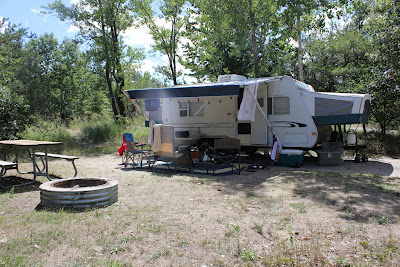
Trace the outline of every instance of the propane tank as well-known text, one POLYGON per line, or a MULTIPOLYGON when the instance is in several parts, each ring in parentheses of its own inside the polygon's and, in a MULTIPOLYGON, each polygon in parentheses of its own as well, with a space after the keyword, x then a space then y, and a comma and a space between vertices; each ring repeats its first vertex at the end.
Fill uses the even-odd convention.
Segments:
POLYGON ((346 140, 346 144, 351 146, 352 145, 356 145, 356 135, 353 131, 349 131, 347 134, 346 140))

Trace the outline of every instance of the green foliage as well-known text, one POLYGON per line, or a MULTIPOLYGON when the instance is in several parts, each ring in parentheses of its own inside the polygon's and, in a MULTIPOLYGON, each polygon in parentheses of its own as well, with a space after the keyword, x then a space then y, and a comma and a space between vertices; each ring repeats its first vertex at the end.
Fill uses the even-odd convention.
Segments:
POLYGON ((29 106, 24 104, 22 97, 16 95, 11 93, 7 88, 0 86, 0 139, 13 139, 17 138, 19 132, 23 130, 25 126, 29 121, 28 110, 29 106))
POLYGON ((56 13, 61 20, 70 20, 79 30, 79 34, 87 41, 91 44, 89 51, 98 72, 104 79, 115 120, 120 116, 126 117, 126 108, 124 100, 123 91, 125 84, 125 72, 124 61, 132 62, 132 49, 127 49, 122 39, 121 34, 126 30, 133 25, 132 12, 132 6, 128 4, 126 0, 111 0, 97 1, 83 0, 69 6, 67 6, 60 1, 56 1, 46 7, 47 11, 56 13))
MULTIPOLYGON (((165 0, 157 2, 150 0, 107 0, 101 1, 83 0, 68 6, 61 1, 55 1, 46 8, 46 12, 55 12, 62 21, 67 20, 80 29, 79 40, 56 40, 51 33, 37 37, 28 35, 26 29, 13 25, 7 19, 0 19, 0 82, 2 98, 0 119, 2 138, 16 138, 29 121, 28 112, 40 120, 61 120, 68 122, 78 117, 101 116, 112 111, 114 120, 119 120, 129 114, 135 114, 135 109, 122 94, 123 88, 161 87, 162 83, 146 73, 142 74, 139 70, 144 55, 142 50, 128 47, 121 36, 140 19, 148 25, 155 41, 153 49, 168 55, 169 64, 158 69, 167 77, 175 81, 179 75, 176 64, 180 59, 198 80, 215 80, 219 74, 237 73, 248 77, 286 75, 297 76, 299 64, 304 61, 305 80, 319 90, 364 93, 372 93, 372 118, 380 125, 382 133, 398 128, 400 121, 399 79, 400 75, 400 1, 389 0, 348 1, 344 0, 298 1, 288 0, 272 1, 234 0, 224 1, 192 0, 188 2, 177 0, 165 0), (338 22, 344 11, 344 5, 349 3, 353 6, 347 10, 346 25, 342 25, 338 22), (302 57, 293 41, 302 42, 307 56, 302 57), (160 17, 170 26, 165 27, 155 23, 160 17), (155 3, 159 4, 159 14, 155 14, 155 3), (86 47, 81 46, 82 41, 89 42, 86 47), (182 44, 183 36, 190 41, 182 44), (328 29, 327 23, 337 26, 328 29), (183 50, 178 48, 181 43, 183 50)), ((102 130, 101 125, 93 126, 90 142, 97 142, 111 138, 117 130, 113 130, 108 121, 102 130)))
POLYGON ((36 122, 32 125, 28 127, 25 131, 20 134, 23 139, 34 140, 39 140, 48 141, 63 142, 64 146, 69 148, 78 147, 79 143, 77 138, 71 134, 66 124, 62 122, 58 121, 45 121, 35 120, 36 122))
POLYGON ((370 73, 370 66, 371 60, 367 53, 371 50, 371 43, 363 34, 349 27, 344 29, 324 36, 317 36, 309 40, 306 51, 309 57, 305 62, 305 71, 306 81, 312 84, 316 90, 332 92, 340 91, 355 92, 366 92, 367 89, 364 85, 368 80, 370 73))
POLYGON ((386 131, 390 129, 395 129, 400 123, 400 98, 399 77, 396 77, 400 74, 391 76, 389 72, 388 74, 384 75, 378 75, 371 84, 369 88, 373 98, 372 105, 372 115, 375 121, 380 124, 381 132, 386 135, 386 131))
POLYGON ((388 129, 393 128, 397 128, 400 123, 400 90, 399 86, 400 76, 400 49, 398 45, 400 42, 400 5, 399 1, 391 0, 384 0, 380 1, 374 1, 367 18, 364 29, 368 31, 373 45, 375 49, 372 55, 373 61, 373 80, 370 85, 370 89, 373 96, 372 107, 372 114, 375 119, 380 125, 382 134, 385 134, 388 129))
POLYGON ((239 249, 238 254, 239 258, 246 261, 255 261, 257 258, 257 253, 255 251, 251 251, 244 249, 239 249))
POLYGON ((83 125, 82 132, 82 137, 83 141, 91 143, 97 144, 108 141, 118 136, 122 136, 122 133, 124 128, 121 124, 116 124, 113 119, 109 118, 100 119, 94 120, 89 121, 83 125))
POLYGON ((144 126, 144 117, 122 118, 116 123, 109 114, 104 116, 94 116, 84 119, 76 119, 68 123, 63 122, 59 120, 51 121, 41 121, 37 118, 33 121, 37 121, 20 134, 20 137, 24 139, 35 140, 58 141, 63 142, 63 146, 57 149, 67 150, 71 153, 77 153, 78 149, 80 155, 85 154, 112 153, 122 144, 122 134, 126 132, 131 132, 137 142, 147 142, 149 129, 144 126))
POLYGON ((143 24, 148 26, 151 34, 155 43, 152 47, 156 51, 160 52, 168 57, 168 65, 157 67, 157 71, 164 75, 167 78, 172 80, 174 85, 178 85, 178 77, 182 75, 182 72, 178 70, 177 65, 179 57, 178 52, 178 45, 180 44, 180 40, 182 36, 182 29, 187 19, 183 16, 186 0, 163 0, 158 8, 161 10, 160 18, 155 17, 154 12, 151 8, 150 2, 142 1, 133 1, 141 18, 143 24), (167 27, 157 25, 156 20, 162 18, 170 25, 167 27))
POLYGON ((398 132, 397 134, 391 133, 387 133, 383 135, 379 132, 367 132, 366 136, 365 134, 358 134, 357 138, 358 137, 361 144, 367 144, 367 148, 366 153, 370 155, 384 155, 389 156, 395 158, 400 158, 400 135, 398 132))
POLYGON ((246 76, 258 76, 260 71, 259 62, 269 55, 262 50, 268 46, 268 41, 275 38, 271 30, 276 27, 276 4, 272 1, 243 1, 239 0, 235 1, 214 1, 195 0, 191 1, 194 8, 190 10, 190 14, 191 18, 187 25, 186 37, 192 41, 184 46, 187 58, 184 63, 194 74, 199 80, 206 78, 210 80, 215 80, 218 75, 231 73, 240 74, 246 76))
POLYGON ((7 19, 0 18, 0 79, 0 86, 5 86, 11 88, 19 85, 15 75, 18 70, 19 70, 21 62, 23 58, 23 39, 27 36, 27 32, 25 28, 20 28, 16 25, 12 25, 7 19))

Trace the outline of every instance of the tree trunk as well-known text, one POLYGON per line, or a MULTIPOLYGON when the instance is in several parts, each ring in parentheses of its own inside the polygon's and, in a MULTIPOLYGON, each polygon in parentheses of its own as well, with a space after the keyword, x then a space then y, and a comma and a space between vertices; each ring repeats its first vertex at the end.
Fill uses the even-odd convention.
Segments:
POLYGON ((108 89, 108 94, 111 101, 113 113, 114 115, 114 119, 117 120, 119 114, 117 108, 114 93, 112 87, 112 83, 110 78, 110 74, 109 65, 110 64, 106 63, 106 74, 105 76, 108 89))
POLYGON ((105 49, 104 50, 106 57, 106 64, 105 73, 106 73, 105 77, 108 88, 109 97, 111 101, 113 113, 114 113, 114 119, 117 120, 119 115, 118 110, 116 104, 114 93, 112 87, 112 83, 110 77, 110 62, 109 50, 108 48, 106 35, 104 23, 103 10, 102 4, 101 0, 98 0, 99 6, 102 13, 101 18, 101 22, 102 36, 104 44, 105 49))
POLYGON ((255 15, 252 9, 252 0, 249 0, 249 12, 251 32, 252 49, 254 60, 254 72, 255 78, 259 78, 260 77, 259 62, 259 58, 258 45, 257 43, 255 29, 256 29, 255 16, 255 15))
POLYGON ((304 82, 303 64, 302 61, 303 54, 302 49, 301 32, 301 20, 300 15, 297 15, 297 26, 298 44, 298 59, 299 71, 299 75, 300 81, 304 82))
POLYGON ((176 59, 176 51, 175 47, 176 43, 176 18, 174 17, 172 21, 171 34, 171 38, 170 42, 171 48, 169 60, 170 62, 170 67, 174 85, 178 85, 177 80, 176 59))
POLYGON ((115 64, 115 68, 113 72, 113 76, 118 88, 116 99, 117 104, 119 109, 119 113, 121 117, 126 117, 126 110, 125 105, 123 101, 123 94, 124 80, 123 73, 120 61, 119 46, 117 28, 114 19, 113 25, 111 29, 112 38, 114 47, 115 64))

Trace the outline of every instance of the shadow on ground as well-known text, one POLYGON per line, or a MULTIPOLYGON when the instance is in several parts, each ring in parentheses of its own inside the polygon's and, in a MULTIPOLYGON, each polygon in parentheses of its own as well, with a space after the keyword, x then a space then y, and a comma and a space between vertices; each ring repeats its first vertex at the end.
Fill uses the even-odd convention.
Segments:
POLYGON ((348 220, 363 222, 374 220, 380 224, 391 224, 400 220, 400 192, 398 182, 398 178, 388 177, 395 170, 391 164, 375 160, 367 162, 356 163, 352 160, 345 160, 340 166, 319 166, 315 157, 306 157, 303 165, 298 168, 276 166, 271 160, 256 155, 248 160, 243 166, 256 163, 260 165, 269 166, 265 169, 249 172, 244 169, 240 175, 234 174, 216 176, 192 173, 187 171, 167 170, 161 172, 146 168, 133 169, 121 167, 123 171, 147 171, 157 175, 168 177, 175 175, 184 175, 197 180, 216 182, 216 186, 226 194, 235 194, 241 191, 250 196, 258 195, 262 192, 268 194, 268 189, 290 183, 293 196, 309 199, 338 211, 341 217, 348 220))
POLYGON ((13 190, 14 193, 21 193, 33 191, 39 191, 39 186, 43 183, 36 181, 31 184, 20 186, 17 185, 24 184, 31 182, 32 180, 17 176, 7 175, 9 176, 6 176, 2 177, 1 184, 4 186, 9 187, 11 188, 4 188, 0 187, 0 194, 7 193, 11 191, 9 190, 13 190))

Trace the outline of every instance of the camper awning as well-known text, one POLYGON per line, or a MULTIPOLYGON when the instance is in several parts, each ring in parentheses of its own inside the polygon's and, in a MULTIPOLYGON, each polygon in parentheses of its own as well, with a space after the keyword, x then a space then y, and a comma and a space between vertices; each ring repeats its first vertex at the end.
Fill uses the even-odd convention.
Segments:
POLYGON ((194 85, 180 86, 165 88, 142 89, 138 89, 126 90, 125 93, 129 99, 137 99, 160 98, 166 98, 189 97, 199 97, 222 96, 238 96, 241 84, 229 83, 222 83, 220 84, 204 84, 194 85))
POLYGON ((270 77, 266 78, 260 78, 243 80, 239 81, 206 83, 198 84, 182 85, 171 87, 163 88, 141 89, 133 89, 124 91, 125 95, 130 99, 167 98, 190 97, 207 97, 234 96, 238 96, 240 89, 249 84, 254 83, 264 83, 273 82, 282 79, 282 77, 270 77))

